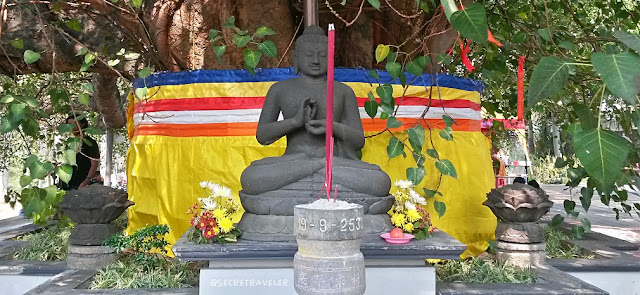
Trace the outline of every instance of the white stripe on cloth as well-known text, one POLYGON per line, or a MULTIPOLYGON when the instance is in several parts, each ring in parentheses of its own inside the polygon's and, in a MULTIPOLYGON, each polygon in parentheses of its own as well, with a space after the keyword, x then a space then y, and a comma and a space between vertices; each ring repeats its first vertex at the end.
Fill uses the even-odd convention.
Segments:
MULTIPOLYGON (((164 111, 141 113, 133 114, 134 125, 145 124, 197 124, 220 123, 241 123, 258 122, 261 109, 240 109, 238 110, 212 110, 180 111, 164 111)), ((432 107, 425 116, 425 119, 441 119, 445 113, 454 119, 462 119, 481 120, 480 112, 469 108, 449 108, 445 110, 437 107, 432 107)), ((426 106, 400 106, 396 114, 397 118, 419 118, 425 110, 426 106)), ((363 107, 359 109, 360 117, 364 119, 369 117, 363 107)), ((380 116, 381 110, 379 109, 376 118, 380 116)), ((278 120, 282 120, 282 113, 278 120)))

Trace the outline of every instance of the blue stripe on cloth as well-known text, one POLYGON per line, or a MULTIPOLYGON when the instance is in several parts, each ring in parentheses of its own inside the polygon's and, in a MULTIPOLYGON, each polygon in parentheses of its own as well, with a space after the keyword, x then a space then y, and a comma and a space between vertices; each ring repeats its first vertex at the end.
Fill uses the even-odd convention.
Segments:
MULTIPOLYGON (((260 82, 279 81, 296 77, 292 68, 276 68, 256 69, 255 75, 251 75, 248 71, 243 69, 221 70, 204 70, 173 72, 161 72, 155 73, 144 79, 134 79, 134 88, 162 86, 167 85, 178 85, 198 83, 227 83, 250 82, 260 82)), ((415 86, 428 86, 432 85, 436 86, 452 88, 469 91, 476 91, 482 93, 484 86, 481 82, 469 79, 457 77, 445 74, 436 74, 437 79, 432 79, 432 75, 428 74, 423 74, 421 78, 414 79, 415 76, 409 73, 405 73, 407 82, 415 86)), ((343 82, 355 82, 376 84, 379 82, 368 75, 368 70, 360 68, 335 68, 335 80, 343 82)), ((385 71, 377 70, 381 83, 386 83, 392 80, 389 74, 385 71)), ((390 84, 401 84, 397 79, 390 84)))

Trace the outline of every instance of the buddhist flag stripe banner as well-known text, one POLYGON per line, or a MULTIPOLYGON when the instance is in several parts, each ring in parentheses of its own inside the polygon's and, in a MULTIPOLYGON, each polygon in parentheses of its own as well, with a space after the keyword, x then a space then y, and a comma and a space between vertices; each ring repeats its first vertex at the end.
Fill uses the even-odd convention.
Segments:
MULTIPOLYGON (((190 226, 186 210, 207 193, 198 184, 202 181, 210 181, 230 187, 236 197, 240 187, 240 174, 251 162, 262 158, 282 155, 286 146, 284 138, 268 146, 259 145, 255 137, 260 111, 269 87, 278 81, 295 77, 292 68, 258 69, 254 76, 245 70, 209 70, 155 73, 148 77, 134 81, 134 89, 148 88, 144 99, 129 95, 128 126, 130 141, 127 164, 129 198, 137 204, 129 209, 129 233, 148 225, 169 224, 171 231, 167 239, 172 245, 190 226)), ((398 81, 392 82, 393 95, 398 105, 396 116, 404 125, 391 130, 401 139, 407 137, 406 130, 419 123, 426 131, 425 149, 436 149, 442 159, 447 159, 453 163, 458 175, 457 179, 445 176, 438 186, 443 195, 436 197, 448 207, 446 213, 440 218, 433 208, 433 201, 428 201, 433 224, 469 246, 463 256, 476 255, 484 251, 495 232, 496 219, 488 208, 481 205, 494 183, 489 144, 481 132, 480 99, 483 87, 480 82, 446 75, 428 75, 416 76, 406 73, 408 85, 405 89, 398 81), (438 133, 446 126, 442 120, 444 114, 454 119, 452 142, 442 139, 438 133)), ((373 120, 364 112, 364 105, 371 95, 380 102, 376 89, 380 84, 368 75, 368 70, 337 68, 335 72, 335 79, 351 87, 357 98, 366 139, 361 160, 379 165, 393 180, 406 179, 406 169, 416 165, 411 156, 389 159, 386 150, 390 136, 385 130, 387 121, 379 118, 381 109, 373 120)), ((433 159, 425 163, 426 175, 415 191, 437 187, 440 176, 433 159)), ((386 71, 378 71, 382 84, 392 80, 386 71)))

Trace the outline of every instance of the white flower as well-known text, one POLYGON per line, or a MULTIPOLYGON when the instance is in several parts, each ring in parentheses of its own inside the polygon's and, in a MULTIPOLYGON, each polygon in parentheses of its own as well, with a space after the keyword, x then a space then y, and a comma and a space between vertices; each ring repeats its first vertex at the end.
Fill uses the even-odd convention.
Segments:
POLYGON ((415 185, 409 180, 397 180, 394 182, 394 186, 395 186, 402 189, 408 189, 413 187, 415 185))
POLYGON ((406 201, 404 205, 404 207, 408 210, 417 210, 416 206, 412 203, 410 201, 406 201))
POLYGON ((200 186, 203 188, 208 188, 209 182, 205 181, 201 181, 203 182, 200 182, 200 186))
POLYGON ((231 189, 227 187, 217 184, 213 184, 215 185, 211 188, 212 192, 212 196, 215 198, 216 197, 221 197, 231 199, 232 197, 231 193, 231 189))
POLYGON ((426 205, 426 202, 424 198, 412 189, 410 190, 409 191, 409 195, 412 202, 417 204, 426 205))
POLYGON ((215 202, 213 198, 209 197, 207 198, 198 198, 198 200, 202 205, 202 209, 209 211, 213 211, 217 207, 217 203, 215 202))

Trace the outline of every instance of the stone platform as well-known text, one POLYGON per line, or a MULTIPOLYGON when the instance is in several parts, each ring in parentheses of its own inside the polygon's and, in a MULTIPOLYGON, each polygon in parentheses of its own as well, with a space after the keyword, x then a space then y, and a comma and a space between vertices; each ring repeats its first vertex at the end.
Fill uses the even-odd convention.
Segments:
MULTIPOLYGON (((187 261, 209 261, 209 268, 200 270, 200 294, 232 294, 236 295, 249 294, 296 294, 294 288, 293 258, 298 248, 296 242, 258 242, 239 239, 238 243, 228 244, 211 244, 199 245, 188 241, 184 234, 173 247, 173 251, 177 258, 187 261)), ((435 231, 432 238, 421 240, 413 240, 406 244, 399 245, 386 243, 382 238, 364 237, 360 250, 365 258, 366 294, 435 294, 435 269, 427 264, 425 259, 458 259, 460 255, 467 247, 442 231, 435 231)), ((340 284, 345 278, 336 277, 334 284, 340 284)))

